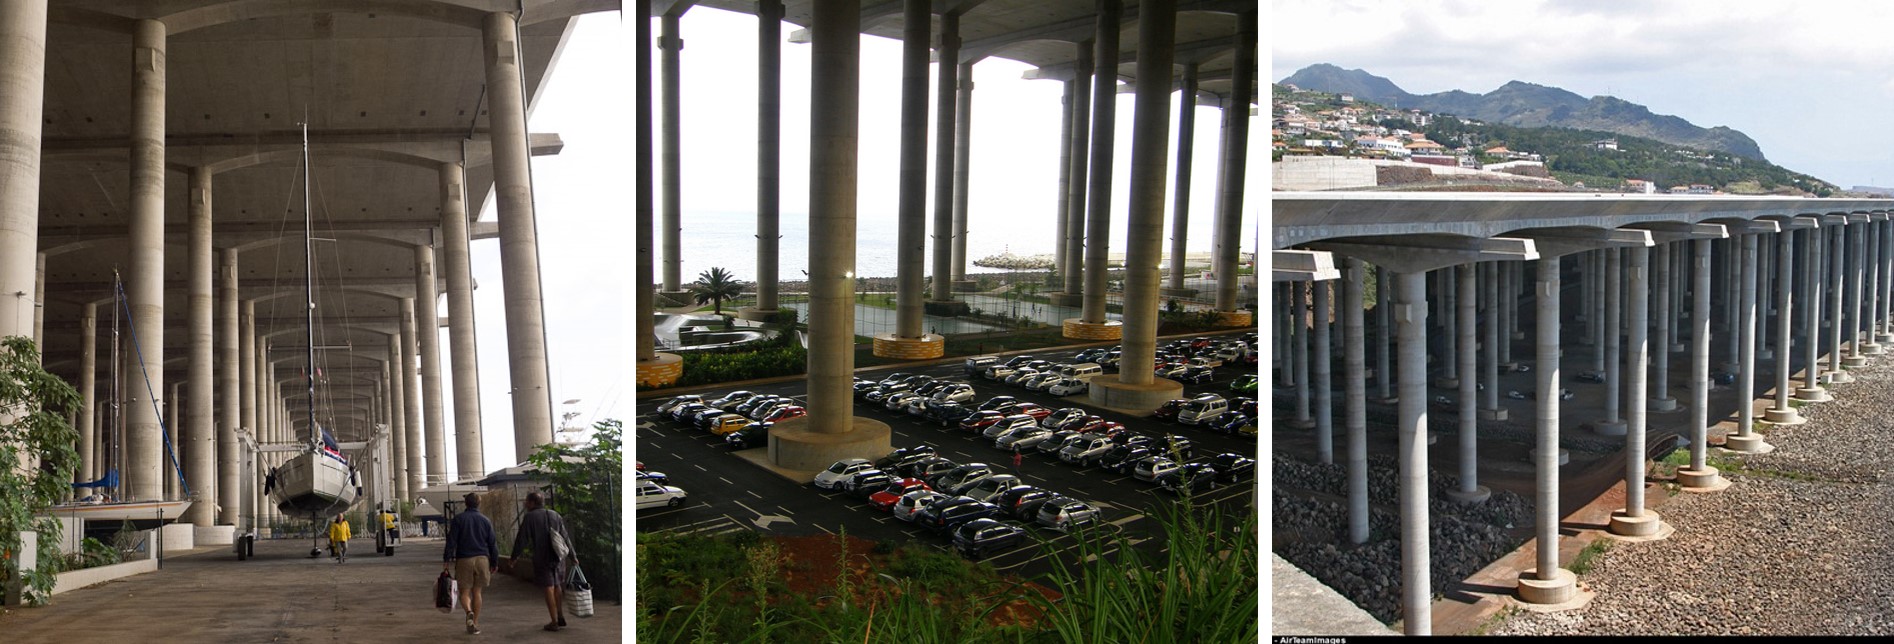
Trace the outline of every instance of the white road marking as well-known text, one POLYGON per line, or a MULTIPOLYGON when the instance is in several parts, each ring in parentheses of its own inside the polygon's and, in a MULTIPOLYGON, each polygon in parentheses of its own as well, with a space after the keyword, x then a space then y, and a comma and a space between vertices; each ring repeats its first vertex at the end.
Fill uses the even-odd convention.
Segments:
POLYGON ((1112 525, 1121 526, 1142 518, 1145 516, 1141 514, 1134 514, 1124 518, 1108 522, 1112 525))
POLYGON ((733 485, 735 484, 726 478, 719 476, 718 479, 729 485, 733 485))
POLYGON ((765 498, 755 492, 750 490, 743 490, 752 496, 757 499, 762 499, 765 498))

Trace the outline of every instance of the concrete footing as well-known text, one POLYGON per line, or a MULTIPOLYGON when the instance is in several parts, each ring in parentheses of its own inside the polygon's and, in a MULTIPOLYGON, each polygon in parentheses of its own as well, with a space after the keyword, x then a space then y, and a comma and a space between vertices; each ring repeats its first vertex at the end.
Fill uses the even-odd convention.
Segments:
POLYGON ((193 534, 193 539, 196 545, 200 546, 223 545, 234 545, 235 533, 235 525, 215 525, 213 526, 202 526, 194 527, 193 534))
POLYGON ((1717 468, 1706 465, 1703 469, 1697 470, 1686 467, 1680 468, 1675 472, 1676 480, 1684 492, 1704 493, 1721 491, 1731 485, 1729 481, 1721 477, 1717 468))
POLYGON ((184 523, 174 523, 161 526, 159 538, 163 541, 162 552, 168 554, 188 551, 196 548, 195 536, 196 526, 184 523))
POLYGON ((1884 355, 1884 347, 1879 344, 1871 342, 1867 342, 1860 345, 1860 352, 1864 355, 1884 355))
POLYGON ((1631 517, 1622 510, 1614 511, 1609 520, 1606 535, 1624 540, 1657 540, 1667 537, 1670 532, 1665 530, 1666 526, 1656 512, 1646 509, 1641 516, 1631 517))
POLYGON ((1509 416, 1508 410, 1501 408, 1499 409, 1483 409, 1478 411, 1480 420, 1495 421, 1503 421, 1508 420, 1509 416))
MULTIPOLYGON (((1558 459, 1557 461, 1560 466, 1568 465, 1570 461, 1570 455, 1568 450, 1561 447, 1558 451, 1558 459)), ((1537 463, 1537 449, 1529 450, 1528 462, 1537 463)))
POLYGON ((1078 318, 1063 319, 1062 328, 1064 337, 1070 339, 1077 339, 1101 341, 1112 340, 1121 340, 1123 331, 1122 323, 1114 320, 1109 320, 1102 323, 1091 323, 1085 322, 1078 318))
POLYGON ((674 385, 683 376, 683 370, 681 356, 668 353, 656 353, 654 358, 650 360, 638 361, 636 367, 636 383, 642 387, 662 387, 674 385))
MULTIPOLYGON (((1844 358, 1841 364, 1846 368, 1858 368, 1866 366, 1867 362, 1866 358, 1856 355, 1852 355, 1844 358)), ((1842 382, 1852 381, 1851 376, 1848 380, 1842 382)))
POLYGON ((1833 400, 1824 388, 1818 386, 1811 388, 1796 388, 1793 394, 1794 399, 1804 402, 1827 402, 1833 400))
POLYGON ((1081 307, 1083 304, 1083 298, 1082 294, 1071 294, 1059 292, 1047 294, 1050 303, 1056 306, 1073 307, 1081 307))
POLYGON ((760 309, 753 307, 741 307, 736 315, 737 319, 760 322, 768 321, 775 315, 779 313, 782 309, 760 309))
POLYGON ((1568 570, 1561 568, 1554 571, 1553 579, 1543 580, 1538 578, 1537 569, 1529 569, 1522 572, 1518 580, 1517 599, 1524 603, 1545 606, 1565 604, 1574 600, 1578 595, 1575 574, 1568 570))
POLYGON ((873 337, 873 356, 909 360, 917 360, 938 358, 944 356, 944 336, 928 334, 918 338, 900 338, 893 334, 879 334, 873 337))
MULTIPOLYGON (((1823 382, 1830 384, 1844 384, 1853 382, 1854 378, 1845 371, 1836 370, 1825 373, 1822 378, 1823 382)), ((1846 366, 1845 360, 1843 365, 1846 366)))
POLYGON ((808 471, 810 477, 837 461, 852 458, 879 459, 891 451, 891 430, 888 424, 866 417, 852 417, 852 430, 842 433, 819 433, 810 430, 808 416, 778 422, 770 431, 768 449, 769 461, 779 468, 794 472, 808 471))
POLYGON ((1671 412, 1679 409, 1677 400, 1673 398, 1654 398, 1650 400, 1650 407, 1652 411, 1661 412, 1671 412))
POLYGON ((1106 376, 1093 378, 1088 389, 1089 401, 1093 404, 1109 408, 1141 410, 1153 410, 1172 399, 1183 397, 1183 384, 1163 378, 1155 378, 1151 384, 1138 385, 1122 383, 1113 377, 1106 376))
POLYGON ((952 317, 969 314, 971 309, 968 303, 958 300, 928 300, 923 303, 925 314, 939 316, 952 317))
POLYGON ((1609 421, 1599 421, 1592 424, 1593 431, 1599 435, 1606 436, 1621 437, 1627 434, 1627 425, 1625 421, 1621 420, 1611 420, 1609 421))
POLYGON ((1763 420, 1776 425, 1797 425, 1807 422, 1794 407, 1780 408, 1771 408, 1764 411, 1763 420))
POLYGON ((1876 342, 1883 345, 1894 344, 1894 334, 1879 334, 1874 336, 1876 342))
POLYGON ((1747 435, 1730 434, 1725 437, 1724 448, 1734 452, 1749 454, 1755 454, 1766 453, 1773 450, 1773 446, 1765 442, 1762 433, 1752 433, 1747 435))
POLYGON ((1491 495, 1491 491, 1487 486, 1477 486, 1472 492, 1466 492, 1457 488, 1446 490, 1445 495, 1451 500, 1458 503, 1470 505, 1482 503, 1489 499, 1491 495))

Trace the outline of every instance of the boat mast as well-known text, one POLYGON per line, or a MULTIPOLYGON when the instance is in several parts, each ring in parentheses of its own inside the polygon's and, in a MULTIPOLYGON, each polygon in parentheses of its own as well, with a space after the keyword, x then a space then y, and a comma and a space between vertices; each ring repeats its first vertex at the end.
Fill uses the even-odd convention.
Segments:
POLYGON ((315 375, 315 345, 313 327, 313 315, 316 305, 313 293, 313 234, 310 204, 310 168, 307 123, 302 123, 302 152, 304 173, 305 239, 305 264, 306 368, 306 375, 308 399, 308 415, 311 445, 317 450, 321 449, 321 432, 316 420, 315 375))

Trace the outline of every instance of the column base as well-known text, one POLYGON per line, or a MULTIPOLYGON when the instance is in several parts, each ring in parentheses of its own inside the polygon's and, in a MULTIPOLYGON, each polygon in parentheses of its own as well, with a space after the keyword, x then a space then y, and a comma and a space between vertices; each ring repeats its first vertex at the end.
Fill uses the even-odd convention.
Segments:
POLYGON ((978 292, 978 282, 974 280, 959 279, 961 280, 951 280, 951 285, 952 291, 957 293, 978 292))
POLYGON ((1681 343, 1677 343, 1669 346, 1669 352, 1674 353, 1684 353, 1687 348, 1685 344, 1681 343))
POLYGON ((1508 420, 1509 415, 1507 410, 1503 408, 1497 409, 1485 409, 1479 410, 1479 417, 1482 420, 1495 421, 1503 421, 1508 420))
POLYGON ((1883 345, 1894 344, 1894 333, 1883 333, 1875 335, 1875 341, 1878 343, 1883 345))
POLYGON ((1841 363, 1844 368, 1858 368, 1866 366, 1867 362, 1866 358, 1859 355, 1851 355, 1842 359, 1841 363))
POLYGON ((1612 420, 1608 421, 1601 421, 1593 423, 1592 428, 1594 432, 1600 435, 1613 437, 1624 436, 1628 433, 1628 426, 1626 422, 1622 420, 1612 420))
POLYGON ((1431 386, 1438 388, 1449 389, 1457 389, 1459 386, 1459 378, 1439 378, 1434 380, 1431 386))
POLYGON ((1883 355, 1885 351, 1883 346, 1877 343, 1871 342, 1865 342, 1860 347, 1860 353, 1864 355, 1883 355))
POLYGON ((1081 307, 1083 304, 1083 298, 1082 294, 1056 292, 1047 294, 1051 304, 1056 306, 1073 307, 1081 307))
POLYGON ((1199 292, 1198 289, 1186 288, 1176 288, 1164 287, 1159 289, 1161 297, 1193 297, 1199 292))
POLYGON ((653 359, 638 361, 636 367, 636 383, 642 387, 660 388, 674 385, 682 377, 683 371, 681 356, 668 353, 657 353, 653 359))
POLYGON ((1818 386, 1806 388, 1798 388, 1794 390, 1793 397, 1797 400, 1810 403, 1827 402, 1832 400, 1832 396, 1830 396, 1826 390, 1818 385, 1818 386))
POLYGON ((1646 508, 1640 517, 1630 517, 1622 510, 1613 511, 1608 523, 1606 535, 1622 541, 1651 541, 1666 539, 1674 530, 1662 522, 1659 514, 1646 508))
MULTIPOLYGON (((1170 400, 1183 397, 1184 391, 1182 383, 1163 378, 1155 378, 1150 384, 1129 384, 1118 381, 1116 377, 1102 376, 1093 379, 1088 389, 1089 402, 1103 407, 1126 410, 1153 410, 1170 400)), ((1310 420, 1310 427, 1314 427, 1314 422, 1310 420)))
POLYGON ((918 360, 938 358, 944 356, 944 336, 927 334, 919 338, 901 338, 893 334, 880 334, 873 337, 873 356, 906 360, 918 360))
POLYGON ((1678 404, 1676 399, 1670 398, 1655 398, 1650 400, 1650 407, 1652 411, 1661 412, 1670 412, 1678 410, 1678 404))
POLYGON ((1794 407, 1786 407, 1781 409, 1773 408, 1765 410, 1763 420, 1775 425, 1798 425, 1807 422, 1794 407))
POLYGON ((761 309, 753 307, 743 307, 737 312, 736 317, 743 320, 759 322, 765 322, 769 321, 783 309, 761 309))
MULTIPOLYGON (((1563 447, 1558 450, 1558 456, 1557 463, 1561 466, 1568 465, 1570 461, 1569 451, 1563 447)), ((1537 454, 1538 450, 1536 448, 1529 451, 1528 463, 1537 463, 1537 454)))
POLYGON ((877 459, 892 451, 890 426, 883 422, 863 417, 853 417, 851 430, 841 433, 821 433, 810 430, 810 419, 806 416, 777 422, 769 432, 768 452, 770 464, 793 473, 807 472, 809 477, 827 468, 837 461, 852 458, 877 459))
POLYGON ((1218 311, 1218 326, 1227 327, 1245 327, 1254 326, 1254 317, 1249 311, 1218 311))
POLYGON ((1491 497, 1491 490, 1485 486, 1476 486, 1472 492, 1466 492, 1456 488, 1445 491, 1445 495, 1451 500, 1461 504, 1472 505, 1483 503, 1491 497))
POLYGON ((1578 598, 1575 574, 1569 570, 1561 568, 1554 571, 1552 579, 1542 580, 1538 578, 1537 569, 1528 569, 1522 572, 1518 580, 1517 599, 1526 603, 1538 605, 1557 605, 1572 602, 1578 598))
POLYGON ((1095 340, 1099 341, 1110 340, 1121 340, 1123 331, 1122 323, 1118 321, 1106 321, 1102 323, 1086 323, 1079 318, 1064 319, 1062 324, 1063 336, 1069 339, 1095 340))
POLYGON ((1696 470, 1686 467, 1677 469, 1675 473, 1676 480, 1684 492, 1701 493, 1718 492, 1730 486, 1731 482, 1721 477, 1717 468, 1707 465, 1701 470, 1696 470))
POLYGON ((1749 454, 1761 454, 1773 451, 1773 446, 1765 442, 1762 434, 1753 432, 1747 435, 1730 434, 1725 437, 1724 448, 1734 452, 1749 454))
POLYGON ((690 305, 693 301, 689 290, 680 290, 678 291, 657 291, 655 294, 659 301, 653 303, 656 306, 669 306, 673 307, 690 305))
POLYGON ((1316 422, 1311 418, 1306 419, 1296 419, 1288 421, 1288 426, 1293 429, 1312 429, 1316 427, 1316 422))
POLYGON ((212 526, 196 526, 193 531, 193 539, 195 544, 199 546, 210 545, 233 545, 235 540, 235 525, 214 525, 212 526))
POLYGON ((1823 374, 1823 381, 1829 384, 1844 384, 1853 382, 1854 378, 1845 371, 1839 370, 1834 370, 1823 374))
POLYGON ((924 314, 931 315, 953 317, 969 314, 971 309, 970 305, 964 301, 954 300, 929 300, 924 302, 924 314))
POLYGON ((1754 355, 1755 360, 1760 361, 1766 361, 1773 360, 1774 358, 1773 352, 1769 350, 1759 348, 1754 355))

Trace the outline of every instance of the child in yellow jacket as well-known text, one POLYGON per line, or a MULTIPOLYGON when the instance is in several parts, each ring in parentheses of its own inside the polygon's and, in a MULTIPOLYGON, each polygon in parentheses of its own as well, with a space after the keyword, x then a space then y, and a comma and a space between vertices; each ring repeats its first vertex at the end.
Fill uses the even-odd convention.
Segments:
POLYGON ((329 527, 329 536, 331 548, 338 563, 345 561, 346 557, 347 542, 351 537, 350 525, 342 515, 337 515, 334 521, 329 527))

